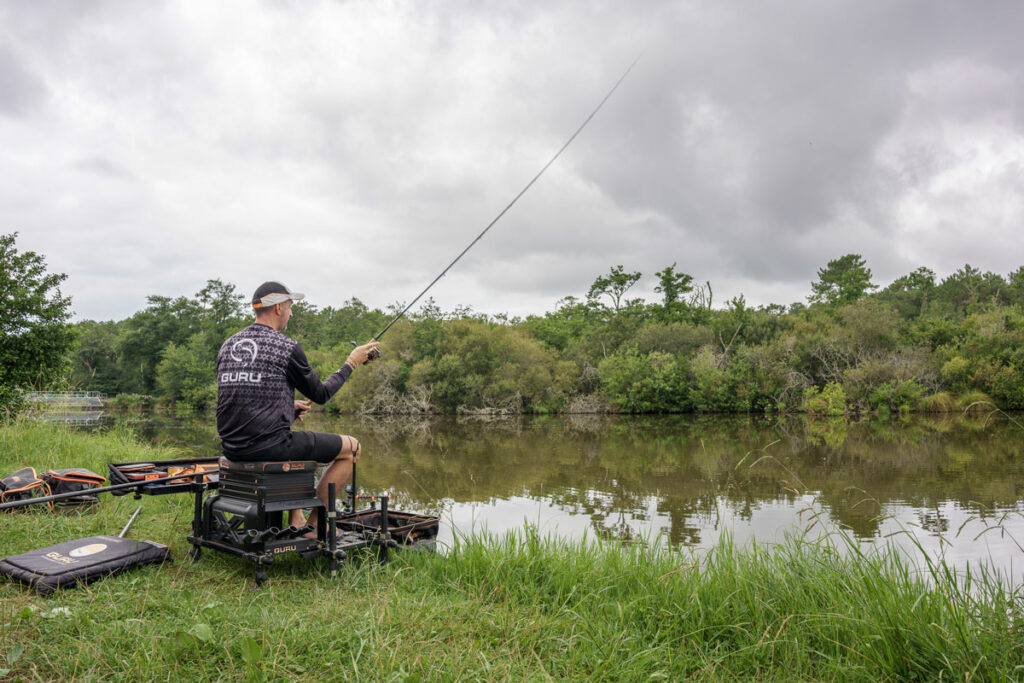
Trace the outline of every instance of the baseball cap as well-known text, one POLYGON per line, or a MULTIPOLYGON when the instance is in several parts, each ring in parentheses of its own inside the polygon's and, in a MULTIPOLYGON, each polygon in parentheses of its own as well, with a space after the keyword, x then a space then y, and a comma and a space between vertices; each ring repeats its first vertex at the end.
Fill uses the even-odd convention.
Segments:
POLYGON ((290 300, 297 301, 304 299, 305 294, 290 291, 286 286, 279 282, 272 281, 268 281, 259 286, 255 292, 252 299, 252 307, 257 308, 270 306, 290 300))

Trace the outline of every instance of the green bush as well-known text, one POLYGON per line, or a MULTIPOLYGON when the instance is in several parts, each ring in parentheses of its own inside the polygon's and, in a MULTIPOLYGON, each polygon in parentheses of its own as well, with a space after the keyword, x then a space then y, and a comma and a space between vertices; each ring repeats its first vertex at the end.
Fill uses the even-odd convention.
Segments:
MULTIPOLYGON (((868 273, 860 258, 842 258, 823 270, 815 294, 822 304, 749 308, 741 295, 714 309, 711 285, 690 290, 690 276, 669 268, 658 274, 666 301, 658 305, 622 296, 637 274, 612 268, 612 277, 601 276, 586 299, 566 296, 555 311, 523 320, 470 314, 466 308, 444 313, 431 301, 390 328, 381 362, 360 369, 327 410, 438 411, 513 409, 537 413, 565 410, 574 397, 600 395, 620 410, 647 412, 783 410, 799 406, 820 413, 870 410, 949 409, 950 395, 980 391, 1001 409, 1024 409, 1024 311, 1020 306, 1024 267, 1011 276, 1012 287, 1000 276, 967 267, 938 284, 928 268, 920 268, 875 296, 855 287, 858 296, 830 298, 848 284, 842 277, 868 273), (841 384, 842 397, 825 383, 841 384)), ((146 309, 121 322, 80 322, 78 350, 68 351, 72 372, 64 384, 115 393, 156 395, 161 407, 200 408, 212 404, 214 353, 224 337, 243 323, 241 299, 232 286, 213 279, 196 297, 149 296, 146 309)), ((337 309, 297 302, 288 334, 303 343, 312 365, 323 378, 336 370, 351 350, 347 340, 367 341, 391 316, 353 299, 337 309)), ((17 399, 16 387, 42 386, 34 374, 29 382, 0 382, 0 404, 17 399)), ((34 357, 29 352, 8 354, 11 369, 31 371, 34 357)))
POLYGON ((943 364, 941 371, 941 376, 943 381, 948 388, 955 393, 961 393, 967 390, 970 385, 970 377, 971 369, 969 361, 960 356, 955 356, 943 364))
POLYGON ((988 391, 994 401, 1000 408, 1008 410, 1017 410, 1024 409, 1024 372, 1016 367, 1000 363, 992 369, 984 386, 988 391))
POLYGON ((163 351, 161 360, 157 367, 157 383, 160 389, 162 398, 177 410, 189 411, 202 410, 213 406, 216 401, 215 355, 210 353, 208 346, 200 333, 196 334, 184 345, 168 344, 163 351))
POLYGON ((869 353, 879 353, 895 350, 900 343, 902 322, 898 313, 894 308, 878 301, 867 299, 838 309, 838 316, 843 324, 841 338, 848 342, 851 349, 861 355, 869 353))
POLYGON ((909 412, 917 409, 925 388, 911 380, 888 382, 873 390, 868 397, 868 403, 871 408, 882 412, 887 411, 909 412))
POLYGON ((927 350, 914 348, 903 348, 892 352, 887 352, 865 360, 855 367, 845 370, 842 375, 842 384, 851 408, 861 410, 877 410, 879 406, 879 391, 885 392, 890 390, 883 389, 886 385, 895 386, 905 382, 911 382, 922 387, 934 387, 939 383, 937 369, 937 360, 933 354, 927 350))
POLYGON ((811 414, 835 416, 846 414, 847 410, 845 393, 842 386, 836 382, 830 382, 820 389, 815 386, 809 387, 805 392, 802 410, 811 414))
POLYGON ((784 344, 775 342, 767 346, 741 346, 729 363, 729 373, 736 397, 748 409, 761 411, 779 409, 791 384, 791 371, 788 354, 784 344))
POLYGON ((611 405, 624 412, 680 412, 692 409, 688 396, 687 368, 685 363, 667 353, 657 352, 642 354, 634 347, 601 361, 598 367, 598 372, 602 394, 611 405))
POLYGON ((674 356, 680 355, 689 358, 701 348, 714 342, 712 330, 707 327, 696 326, 690 323, 674 322, 669 324, 657 323, 650 323, 643 326, 639 329, 634 337, 637 348, 640 353, 649 353, 653 351, 665 352, 674 356))
POLYGON ((705 412, 745 411, 750 407, 735 392, 735 383, 728 370, 728 366, 722 367, 727 362, 724 356, 720 356, 712 351, 709 347, 705 347, 692 361, 693 382, 690 388, 689 399, 695 410, 705 412))
POLYGON ((419 388, 429 391, 438 407, 445 412, 454 412, 460 408, 471 409, 506 406, 516 402, 526 413, 560 409, 572 390, 579 371, 574 361, 557 359, 549 348, 520 328, 467 319, 442 322, 444 353, 438 357, 420 360, 410 367, 407 386, 410 391, 419 388))
POLYGON ((135 394, 119 394, 105 401, 105 407, 110 410, 117 412, 128 413, 140 413, 147 410, 153 406, 153 396, 135 394))

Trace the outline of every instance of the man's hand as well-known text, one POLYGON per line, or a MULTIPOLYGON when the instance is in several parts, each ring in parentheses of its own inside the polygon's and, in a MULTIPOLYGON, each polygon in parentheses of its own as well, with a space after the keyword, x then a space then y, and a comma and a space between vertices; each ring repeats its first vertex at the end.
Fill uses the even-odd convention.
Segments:
POLYGON ((378 354, 377 349, 380 343, 376 340, 372 340, 366 344, 356 347, 350 354, 346 362, 354 369, 357 366, 366 363, 373 352, 375 358, 378 354))
POLYGON ((311 407, 311 401, 307 400, 294 400, 294 408, 296 417, 299 421, 303 421, 304 417, 309 411, 311 407))

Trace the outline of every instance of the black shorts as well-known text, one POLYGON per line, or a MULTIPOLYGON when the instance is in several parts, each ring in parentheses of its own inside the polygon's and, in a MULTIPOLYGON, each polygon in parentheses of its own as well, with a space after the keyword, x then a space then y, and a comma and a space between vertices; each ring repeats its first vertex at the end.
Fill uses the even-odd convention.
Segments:
POLYGON ((311 460, 321 463, 330 463, 336 459, 342 448, 342 439, 338 434, 298 431, 289 431, 286 439, 280 443, 257 451, 251 451, 246 453, 225 455, 231 460, 244 461, 307 461, 311 460))

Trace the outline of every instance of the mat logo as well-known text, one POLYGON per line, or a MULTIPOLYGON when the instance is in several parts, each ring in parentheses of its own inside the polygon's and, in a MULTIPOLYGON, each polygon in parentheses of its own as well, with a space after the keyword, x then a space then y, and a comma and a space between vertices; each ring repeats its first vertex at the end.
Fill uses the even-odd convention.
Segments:
POLYGON ((90 556, 101 552, 107 548, 107 544, 98 543, 94 543, 72 549, 69 553, 70 556, 78 558, 90 556))
POLYGON ((239 339, 232 345, 229 355, 233 361, 247 365, 252 363, 256 360, 258 349, 257 345, 252 339, 239 339))
POLYGON ((50 560, 57 563, 67 565, 75 564, 79 561, 55 551, 53 552, 46 553, 45 557, 50 560))

